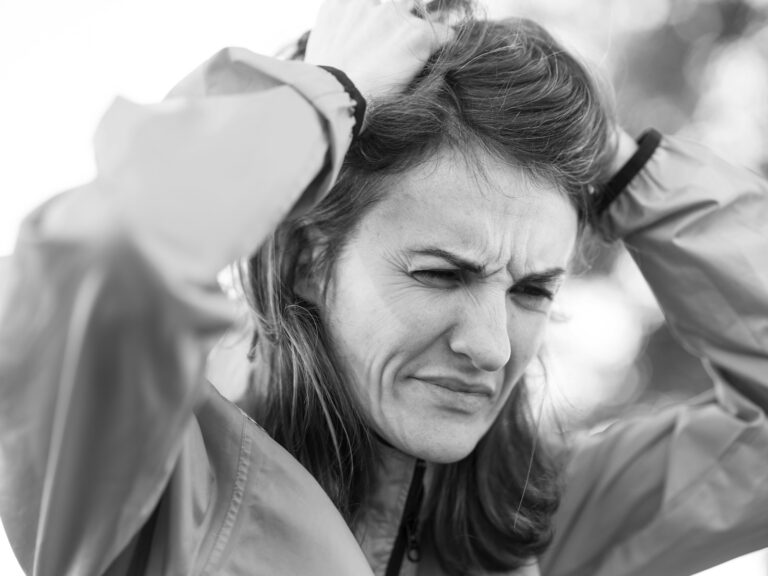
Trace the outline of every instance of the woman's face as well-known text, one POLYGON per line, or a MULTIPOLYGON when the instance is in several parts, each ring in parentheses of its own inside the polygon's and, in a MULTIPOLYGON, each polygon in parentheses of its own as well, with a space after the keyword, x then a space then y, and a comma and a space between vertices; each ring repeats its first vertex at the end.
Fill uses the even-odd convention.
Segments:
POLYGON ((550 313, 551 300, 561 283, 577 237, 577 216, 569 201, 551 185, 534 181, 519 170, 488 158, 481 174, 462 160, 447 152, 391 182, 382 201, 367 213, 336 264, 322 312, 331 337, 369 420, 378 434, 401 451, 434 462, 454 462, 469 454, 496 418, 512 389, 538 351, 550 313))

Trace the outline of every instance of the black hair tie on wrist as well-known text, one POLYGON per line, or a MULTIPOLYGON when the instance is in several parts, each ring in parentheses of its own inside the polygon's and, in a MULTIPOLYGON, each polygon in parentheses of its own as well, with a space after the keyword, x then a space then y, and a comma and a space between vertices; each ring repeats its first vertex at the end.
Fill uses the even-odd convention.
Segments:
POLYGON ((354 115, 355 123, 352 130, 352 141, 357 139, 362 127, 366 110, 366 100, 354 84, 344 72, 336 68, 329 66, 322 65, 318 66, 334 76, 355 103, 354 110, 354 115))
POLYGON ((638 173, 642 170, 661 142, 662 135, 655 129, 648 129, 637 140, 638 148, 632 156, 622 167, 597 193, 594 202, 594 213, 598 216, 604 212, 638 173))

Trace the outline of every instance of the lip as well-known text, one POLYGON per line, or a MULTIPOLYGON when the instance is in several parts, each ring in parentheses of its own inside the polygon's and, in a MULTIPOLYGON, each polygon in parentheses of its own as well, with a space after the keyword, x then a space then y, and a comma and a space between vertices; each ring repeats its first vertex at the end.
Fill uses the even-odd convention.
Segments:
POLYGON ((452 392, 476 396, 481 396, 492 397, 494 392, 493 388, 483 383, 468 382, 460 378, 450 377, 417 376, 416 379, 424 382, 433 385, 446 389, 452 392))

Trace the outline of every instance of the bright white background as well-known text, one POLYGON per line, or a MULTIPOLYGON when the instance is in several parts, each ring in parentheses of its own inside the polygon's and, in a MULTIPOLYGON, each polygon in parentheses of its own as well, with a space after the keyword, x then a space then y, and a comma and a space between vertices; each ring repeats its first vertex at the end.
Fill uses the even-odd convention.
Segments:
MULTIPOLYGON (((51 194, 88 180, 93 175, 90 140, 98 119, 116 94, 140 101, 160 100, 175 81, 223 46, 240 45, 262 53, 272 53, 311 26, 319 0, 200 0, 134 0, 130 2, 111 0, 73 0, 58 2, 51 0, 0 0, 0 189, 0 257, 10 253, 21 217, 51 194)), ((590 20, 595 27, 581 50, 599 61, 610 48, 613 23, 626 16, 619 6, 590 20)), ((707 576, 754 576, 767 574, 765 556, 761 552, 707 572, 707 576)), ((0 528, 0 576, 22 575, 0 528)), ((649 0, 643 10, 651 20, 667 0, 649 0)), ((565 18, 571 2, 550 0, 565 18)), ((506 9, 518 3, 499 0, 488 4, 506 9)), ((743 81, 754 76, 739 74, 743 81)))
POLYGON ((114 0, 30 0, 2 0, 0 16, 0 77, 2 81, 0 113, 0 255, 10 253, 20 217, 50 194, 89 179, 94 172, 90 143, 98 119, 116 94, 140 101, 158 101, 175 82, 222 46, 240 45, 268 54, 311 27, 319 0, 292 0, 288 2, 253 0, 184 1, 180 0, 136 0, 129 2, 114 0))

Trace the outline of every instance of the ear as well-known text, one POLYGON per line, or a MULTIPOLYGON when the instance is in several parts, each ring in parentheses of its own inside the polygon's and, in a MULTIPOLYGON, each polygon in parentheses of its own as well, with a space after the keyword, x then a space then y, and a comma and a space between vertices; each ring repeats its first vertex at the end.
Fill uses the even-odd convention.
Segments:
POLYGON ((320 306, 323 300, 324 286, 324 279, 322 274, 317 265, 319 250, 318 244, 310 240, 303 245, 296 262, 296 269, 294 279, 293 290, 296 295, 316 306, 320 306))
POLYGON ((305 273, 299 268, 296 275, 293 288, 295 294, 299 296, 303 299, 319 307, 322 300, 322 288, 314 275, 310 273, 305 273))

